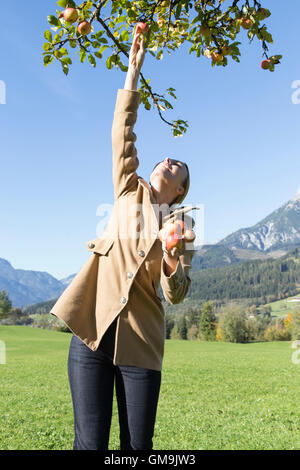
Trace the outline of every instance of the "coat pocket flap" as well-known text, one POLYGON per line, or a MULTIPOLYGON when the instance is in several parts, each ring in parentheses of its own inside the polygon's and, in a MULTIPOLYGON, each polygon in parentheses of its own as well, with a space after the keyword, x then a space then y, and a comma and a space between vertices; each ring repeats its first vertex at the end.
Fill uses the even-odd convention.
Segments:
POLYGON ((97 238, 85 243, 86 246, 89 251, 97 253, 102 255, 106 255, 112 246, 114 242, 114 239, 108 238, 97 238))

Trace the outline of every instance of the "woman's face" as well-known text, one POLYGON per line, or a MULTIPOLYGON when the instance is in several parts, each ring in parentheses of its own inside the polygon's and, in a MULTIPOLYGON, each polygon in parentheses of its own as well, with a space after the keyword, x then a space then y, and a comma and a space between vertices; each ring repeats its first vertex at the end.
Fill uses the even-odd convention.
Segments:
POLYGON ((183 163, 175 159, 171 159, 167 156, 162 162, 158 163, 152 172, 150 178, 150 182, 153 186, 154 181, 162 180, 175 190, 179 187, 183 188, 182 183, 187 175, 187 169, 183 163))

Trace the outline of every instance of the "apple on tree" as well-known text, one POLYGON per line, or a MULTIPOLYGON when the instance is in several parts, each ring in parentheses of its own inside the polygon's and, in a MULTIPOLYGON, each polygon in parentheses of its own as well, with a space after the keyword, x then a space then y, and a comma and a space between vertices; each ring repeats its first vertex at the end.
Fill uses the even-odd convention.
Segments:
POLYGON ((65 21, 69 23, 73 23, 77 21, 79 16, 78 12, 75 8, 71 8, 69 7, 64 10, 60 16, 60 18, 63 17, 65 21))
POLYGON ((241 21, 241 26, 245 29, 247 30, 251 28, 253 24, 252 20, 248 18, 242 18, 241 21))
POLYGON ((91 32, 92 28, 91 24, 85 20, 78 25, 78 32, 83 36, 87 35, 91 32))
POLYGON ((271 63, 271 62, 268 58, 267 60, 263 60, 261 63, 261 68, 265 70, 266 70, 270 69, 271 63))
POLYGON ((222 62, 224 58, 223 55, 217 52, 213 52, 211 53, 211 57, 213 61, 213 62, 217 63, 221 63, 222 62))

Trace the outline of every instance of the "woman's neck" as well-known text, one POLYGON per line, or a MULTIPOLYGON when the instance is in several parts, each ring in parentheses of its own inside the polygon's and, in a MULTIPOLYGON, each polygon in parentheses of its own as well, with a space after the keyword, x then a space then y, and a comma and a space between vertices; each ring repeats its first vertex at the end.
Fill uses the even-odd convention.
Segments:
POLYGON ((157 204, 161 205, 162 204, 167 204, 169 205, 172 199, 168 200, 166 200, 166 196, 162 194, 158 191, 149 183, 153 197, 153 198, 157 204))

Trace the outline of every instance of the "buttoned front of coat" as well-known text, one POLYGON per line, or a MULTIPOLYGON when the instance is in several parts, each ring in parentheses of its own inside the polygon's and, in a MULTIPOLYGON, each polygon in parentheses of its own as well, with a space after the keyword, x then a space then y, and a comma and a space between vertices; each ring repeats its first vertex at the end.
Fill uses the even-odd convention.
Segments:
MULTIPOLYGON (((53 307, 50 312, 63 320, 73 333, 77 336, 92 350, 96 350, 105 332, 112 322, 117 318, 117 323, 114 356, 114 365, 132 365, 161 371, 164 348, 165 328, 163 304, 158 292, 160 283, 166 301, 172 304, 180 303, 187 294, 191 280, 189 276, 194 250, 190 245, 180 256, 176 269, 170 276, 166 275, 161 242, 157 236, 161 225, 158 215, 154 209, 155 201, 149 184, 136 173, 139 163, 135 146, 136 136, 133 131, 140 99, 140 93, 135 91, 119 89, 117 97, 112 128, 114 203, 112 215, 102 236, 86 242, 87 249, 91 252, 91 256, 62 294, 53 307)), ((176 209, 171 215, 164 218, 163 222, 187 212, 193 207, 176 209)), ((191 225, 194 220, 190 217, 191 225)))

